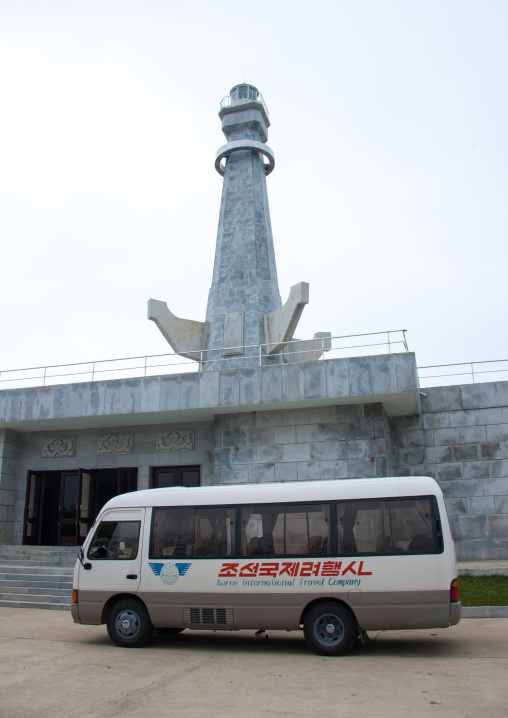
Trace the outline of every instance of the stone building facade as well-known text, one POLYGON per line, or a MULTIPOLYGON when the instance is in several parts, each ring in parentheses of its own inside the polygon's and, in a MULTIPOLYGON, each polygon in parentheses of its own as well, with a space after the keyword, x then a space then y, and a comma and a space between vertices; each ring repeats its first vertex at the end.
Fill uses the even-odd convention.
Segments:
POLYGON ((395 475, 429 475, 437 480, 443 491, 459 559, 508 559, 508 382, 498 382, 426 389, 421 401, 422 409, 421 414, 392 418, 390 422, 393 469, 395 475))
MULTIPOLYGON (((0 537, 3 542, 18 544, 25 543, 30 475, 62 482, 65 476, 86 472, 97 482, 115 472, 129 471, 134 482, 123 488, 153 488, 160 470, 196 469, 201 484, 341 479, 357 477, 433 475, 444 493, 459 560, 508 558, 508 382, 433 388, 420 397, 412 353, 369 358, 333 360, 292 365, 122 381, 103 382, 0 392, 0 537), (385 377, 373 385, 356 383, 356 372, 371 363, 370 377, 385 377)), ((54 529, 54 543, 69 543, 69 538, 59 537, 54 529)), ((39 517, 40 522, 59 518, 55 513, 39 517)), ((71 541, 79 544, 79 530, 71 541)))
POLYGON ((420 394, 415 356, 409 352, 343 359, 329 358, 330 334, 322 331, 306 342, 293 339, 296 326, 310 295, 306 282, 294 285, 284 306, 278 288, 266 179, 275 166, 274 152, 266 145, 270 123, 266 106, 257 88, 245 83, 234 87, 218 113, 228 142, 217 153, 215 167, 224 179, 213 275, 205 322, 177 318, 161 300, 149 300, 148 313, 176 353, 198 363, 197 372, 122 380, 98 381, 0 391, 0 541, 14 544, 78 546, 104 502, 118 493, 157 486, 364 478, 429 474, 437 479, 443 489, 460 558, 508 558, 508 382, 431 389, 420 394))

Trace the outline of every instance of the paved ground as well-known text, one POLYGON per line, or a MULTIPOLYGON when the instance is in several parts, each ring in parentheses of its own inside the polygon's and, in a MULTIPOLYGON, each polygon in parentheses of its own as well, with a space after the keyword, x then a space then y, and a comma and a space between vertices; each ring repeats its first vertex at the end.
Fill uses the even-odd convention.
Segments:
POLYGON ((358 646, 345 658, 322 658, 310 652, 300 633, 269 632, 268 640, 255 637, 253 632, 186 632, 176 637, 159 637, 142 649, 119 649, 109 641, 105 627, 75 626, 68 612, 0 608, 0 717, 5 718, 105 718, 149 716, 184 718, 243 718, 385 716, 411 718, 416 716, 471 717, 508 716, 508 619, 468 619, 449 629, 372 633, 370 645, 358 646))

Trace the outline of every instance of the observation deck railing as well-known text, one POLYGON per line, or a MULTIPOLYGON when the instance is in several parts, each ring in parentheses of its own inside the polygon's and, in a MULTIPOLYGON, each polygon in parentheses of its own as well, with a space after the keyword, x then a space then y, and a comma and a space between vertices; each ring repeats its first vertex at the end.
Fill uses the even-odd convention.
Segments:
MULTIPOLYGON (((34 387, 70 383, 132 378, 198 371, 202 367, 206 368, 207 361, 216 369, 228 369, 233 359, 235 367, 243 367, 258 366, 265 361, 269 344, 227 348, 243 350, 243 354, 224 357, 217 356, 222 349, 203 350, 196 353, 197 362, 174 353, 101 360, 16 369, 0 371, 0 390, 15 388, 34 387)), ((316 352, 325 352, 324 357, 331 358, 369 356, 379 354, 408 352, 408 347, 405 334, 406 330, 392 330, 374 333, 296 340, 288 343, 283 352, 284 361, 289 362, 307 361, 316 358, 316 352)))
MULTIPOLYGON (((232 357, 218 357, 218 349, 197 351, 197 362, 174 353, 151 355, 24 368, 0 371, 0 390, 53 385, 57 384, 135 378, 197 371, 208 362, 213 363, 213 369, 228 368, 233 358, 236 366, 258 366, 266 359, 268 344, 236 347, 243 350, 243 354, 232 357)), ((282 353, 286 362, 306 361, 316 358, 316 352, 324 352, 323 359, 368 356, 390 353, 403 353, 409 351, 404 330, 392 330, 381 332, 290 341, 282 353)), ((459 384, 508 380, 508 359, 419 366, 418 373, 421 388, 459 384)))
POLYGON ((269 117, 269 112, 266 104, 261 93, 257 92, 259 93, 255 99, 247 97, 247 98, 232 99, 231 95, 225 96, 221 101, 220 106, 220 110, 226 107, 236 106, 249 103, 256 102, 260 103, 263 107, 267 117, 269 117))

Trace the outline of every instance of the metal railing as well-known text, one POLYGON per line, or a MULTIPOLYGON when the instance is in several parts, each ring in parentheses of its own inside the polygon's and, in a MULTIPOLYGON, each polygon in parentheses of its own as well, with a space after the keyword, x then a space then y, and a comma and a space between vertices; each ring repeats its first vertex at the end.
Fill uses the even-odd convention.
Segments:
MULTIPOLYGON (((249 367, 271 362, 268 353, 270 344, 227 347, 230 356, 220 356, 225 349, 201 350, 195 353, 195 360, 173 353, 141 356, 52 365, 0 371, 0 389, 33 387, 69 383, 145 377, 177 373, 193 372, 213 365, 214 369, 228 368, 234 359, 234 366, 249 367)), ((317 358, 323 353, 329 358, 368 356, 379 354, 408 352, 408 347, 405 334, 406 330, 392 330, 388 331, 331 337, 320 337, 307 340, 294 340, 288 343, 283 351, 284 362, 306 361, 317 358)))
POLYGON ((269 112, 266 104, 261 93, 258 92, 258 96, 254 99, 250 98, 240 98, 232 101, 231 95, 226 96, 221 100, 220 105, 220 111, 225 107, 236 106, 243 104, 254 102, 260 103, 263 107, 265 111, 267 117, 269 117, 269 112))
MULTIPOLYGON (((226 369, 234 359, 234 366, 249 367, 271 362, 268 353, 270 344, 228 347, 231 356, 221 356, 224 349, 213 349, 196 352, 196 361, 178 354, 172 353, 52 365, 0 371, 0 390, 61 384, 72 382, 93 382, 113 379, 132 378, 194 372, 202 368, 226 369)), ((314 360, 321 355, 327 358, 358 357, 389 353, 403 353, 409 351, 405 334, 407 330, 392 330, 380 332, 289 341, 281 354, 286 363, 314 360)), ((421 388, 466 383, 474 383, 508 379, 508 359, 503 359, 424 366, 417 367, 421 388)))
POLYGON ((462 383, 474 383, 501 380, 506 380, 508 372, 508 359, 503 359, 499 360, 488 360, 472 362, 466 362, 450 364, 432 365, 418 367, 418 373, 421 387, 441 386, 462 383))

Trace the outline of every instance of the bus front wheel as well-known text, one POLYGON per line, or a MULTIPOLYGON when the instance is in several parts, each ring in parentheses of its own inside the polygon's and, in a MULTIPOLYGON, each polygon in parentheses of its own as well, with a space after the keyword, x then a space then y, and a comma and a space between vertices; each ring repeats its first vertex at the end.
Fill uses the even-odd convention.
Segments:
POLYGON ((320 655, 331 656, 345 655, 351 649, 356 639, 357 631, 355 620, 351 613, 342 605, 332 602, 322 602, 312 607, 304 618, 304 634, 307 644, 320 655))
POLYGON ((123 599, 114 604, 109 612, 107 622, 107 627, 108 633, 113 642, 122 647, 139 647, 145 644, 150 635, 151 629, 151 622, 147 610, 143 604, 135 599, 123 599))

